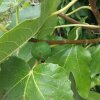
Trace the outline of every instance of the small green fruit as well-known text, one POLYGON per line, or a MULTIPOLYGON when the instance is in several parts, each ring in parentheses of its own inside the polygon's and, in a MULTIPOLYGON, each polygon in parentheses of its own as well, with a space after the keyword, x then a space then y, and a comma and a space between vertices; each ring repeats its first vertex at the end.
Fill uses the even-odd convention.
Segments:
POLYGON ((33 47, 32 48, 32 54, 35 58, 40 59, 44 59, 45 60, 51 53, 51 49, 48 43, 42 42, 37 42, 39 43, 34 43, 33 47))

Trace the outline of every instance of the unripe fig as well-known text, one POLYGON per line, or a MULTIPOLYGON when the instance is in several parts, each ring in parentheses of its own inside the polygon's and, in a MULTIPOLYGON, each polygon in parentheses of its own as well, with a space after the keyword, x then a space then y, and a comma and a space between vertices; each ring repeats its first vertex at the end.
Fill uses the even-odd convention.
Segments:
POLYGON ((35 58, 40 59, 46 59, 51 53, 51 48, 48 43, 44 42, 37 42, 39 43, 34 43, 33 47, 32 48, 32 54, 35 58))

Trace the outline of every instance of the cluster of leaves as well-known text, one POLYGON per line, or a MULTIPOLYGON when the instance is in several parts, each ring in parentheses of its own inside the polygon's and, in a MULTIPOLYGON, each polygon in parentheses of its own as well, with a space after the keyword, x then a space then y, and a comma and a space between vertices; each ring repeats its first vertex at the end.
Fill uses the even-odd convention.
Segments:
MULTIPOLYGON (((99 90, 95 87, 99 87, 100 83, 100 46, 98 42, 98 44, 90 45, 84 44, 86 45, 50 45, 44 42, 33 43, 28 41, 32 38, 48 40, 56 40, 75 39, 79 39, 99 37, 99 35, 93 35, 91 31, 82 29, 79 27, 75 27, 61 28, 54 31, 54 27, 58 24, 60 25, 65 24, 69 24, 69 23, 56 16, 52 16, 52 13, 63 7, 72 0, 41 0, 40 5, 32 6, 29 3, 22 0, 12 0, 15 4, 10 7, 6 6, 5 10, 2 8, 1 14, 9 13, 9 9, 11 9, 10 15, 6 18, 7 24, 3 23, 4 19, 0 21, 4 27, 6 26, 7 31, 6 33, 1 29, 2 35, 0 38, 0 100, 99 100, 100 97, 99 90), (19 23, 16 25, 16 18, 19 23)), ((87 10, 83 10, 70 16, 78 20, 81 22, 96 23, 95 21, 90 21, 91 12, 87 10)), ((68 13, 80 6, 88 4, 87 0, 79 0, 76 4, 71 7, 66 13, 68 13)), ((1 6, 5 3, 9 0, 2 0, 1 6)), ((5 16, 2 17, 5 18, 5 16)), ((99 5, 98 8, 99 10, 99 5)))

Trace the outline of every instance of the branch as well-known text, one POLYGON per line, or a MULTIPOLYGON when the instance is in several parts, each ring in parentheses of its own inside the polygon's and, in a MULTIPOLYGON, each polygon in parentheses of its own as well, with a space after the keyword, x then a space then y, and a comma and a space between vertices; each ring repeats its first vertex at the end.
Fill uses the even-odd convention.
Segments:
POLYGON ((77 21, 61 13, 59 14, 58 15, 58 16, 71 23, 72 24, 79 24, 81 23, 77 21))
MULTIPOLYGON (((58 16, 71 23, 72 24, 82 24, 80 22, 73 19, 65 15, 60 13, 59 15, 58 13, 58 16)), ((98 28, 94 27, 90 27, 86 25, 87 26, 81 26, 85 29, 91 29, 94 30, 98 28)))
POLYGON ((100 42, 100 38, 93 39, 87 40, 89 39, 79 40, 43 40, 33 39, 33 38, 28 41, 33 42, 46 42, 51 45, 60 44, 58 45, 69 44, 84 44, 95 43, 99 43, 100 42))
POLYGON ((100 13, 98 9, 97 10, 96 1, 98 0, 89 0, 89 4, 94 15, 97 21, 98 25, 100 25, 100 13))

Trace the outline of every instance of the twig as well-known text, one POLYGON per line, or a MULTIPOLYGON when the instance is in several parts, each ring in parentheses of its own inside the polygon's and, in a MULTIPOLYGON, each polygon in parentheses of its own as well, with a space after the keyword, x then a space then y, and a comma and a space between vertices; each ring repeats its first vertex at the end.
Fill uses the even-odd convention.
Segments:
POLYGON ((72 24, 79 24, 81 23, 77 21, 61 13, 59 14, 58 15, 58 16, 71 23, 72 24))
POLYGON ((66 16, 69 16, 79 11, 79 10, 86 9, 91 10, 91 7, 89 6, 82 6, 76 9, 71 12, 67 13, 66 16))
POLYGON ((83 24, 66 24, 68 25, 63 25, 55 26, 55 30, 57 28, 63 28, 76 26, 77 27, 86 27, 94 29, 100 29, 100 26, 95 25, 83 24))
POLYGON ((33 43, 38 42, 46 42, 51 45, 60 44, 58 45, 69 44, 84 44, 95 43, 99 43, 100 42, 100 38, 93 39, 87 40, 89 39, 79 40, 40 40, 31 38, 33 39, 29 40, 31 42, 35 42, 33 43))
POLYGON ((66 10, 67 10, 74 4, 79 0, 72 0, 71 2, 61 9, 53 13, 52 15, 56 15, 65 11, 66 10))

